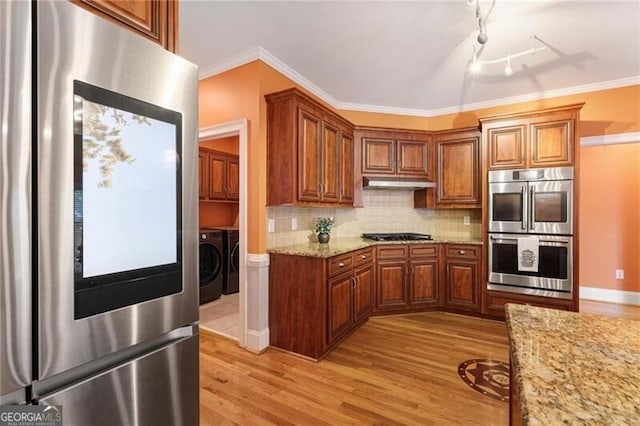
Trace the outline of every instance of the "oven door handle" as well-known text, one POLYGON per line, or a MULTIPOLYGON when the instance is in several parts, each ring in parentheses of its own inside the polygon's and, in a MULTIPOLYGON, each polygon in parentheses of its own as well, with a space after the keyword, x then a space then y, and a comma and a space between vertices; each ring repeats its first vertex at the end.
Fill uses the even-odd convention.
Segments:
MULTIPOLYGON (((548 240, 540 239, 539 242, 542 243, 555 243, 568 244, 571 242, 567 240, 548 240)), ((489 238, 493 241, 517 241, 517 238, 512 238, 496 237, 492 235, 489 238)))
POLYGON ((530 230, 534 231, 535 227, 535 200, 534 198, 536 193, 535 188, 536 187, 532 185, 530 188, 530 195, 529 199, 530 207, 530 230))
POLYGON ((521 226, 522 230, 526 230, 527 228, 527 222, 528 222, 527 218, 528 214, 527 197, 526 185, 521 186, 522 217, 522 222, 521 226))

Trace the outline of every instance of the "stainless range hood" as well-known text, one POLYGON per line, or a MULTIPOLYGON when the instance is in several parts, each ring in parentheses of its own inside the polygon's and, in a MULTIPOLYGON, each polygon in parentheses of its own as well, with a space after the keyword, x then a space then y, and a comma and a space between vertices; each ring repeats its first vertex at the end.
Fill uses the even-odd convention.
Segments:
POLYGON ((383 177, 363 177, 363 189, 393 189, 416 190, 428 188, 436 188, 436 183, 425 179, 411 178, 383 177))

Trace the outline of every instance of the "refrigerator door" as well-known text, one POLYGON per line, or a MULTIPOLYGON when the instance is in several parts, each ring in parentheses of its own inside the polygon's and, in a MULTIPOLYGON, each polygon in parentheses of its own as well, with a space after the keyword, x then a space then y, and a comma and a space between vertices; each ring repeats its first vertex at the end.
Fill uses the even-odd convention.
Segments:
MULTIPOLYGON (((37 1, 37 129, 37 250, 38 292, 36 340, 38 349, 34 379, 40 381, 156 337, 182 326, 198 321, 197 232, 197 67, 155 44, 93 14, 68 1, 37 1), (84 155, 84 138, 76 143, 75 123, 79 115, 82 120, 83 106, 76 110, 78 96, 74 95, 77 85, 74 81, 113 93, 112 99, 130 98, 181 115, 181 126, 175 126, 173 135, 181 134, 181 150, 175 145, 159 158, 180 175, 173 183, 174 206, 183 224, 173 236, 173 244, 180 243, 182 268, 181 290, 81 317, 77 316, 75 273, 76 255, 74 234, 76 219, 82 212, 74 206, 77 196, 74 185, 83 172, 82 161, 77 165, 73 155, 79 146, 82 159, 84 155)), ((137 223, 145 227, 164 211, 156 211, 138 199, 132 198, 130 203, 117 202, 118 210, 109 217, 110 221, 131 218, 131 213, 147 215, 137 223)), ((155 242, 159 232, 148 232, 143 240, 143 249, 136 252, 151 253, 160 245, 155 242)), ((120 245, 104 244, 96 252, 130 251, 131 239, 125 238, 120 245)), ((148 182, 122 179, 124 187, 144 190, 148 182)), ((158 154, 156 138, 133 138, 146 143, 158 154)), ((132 280, 127 287, 138 296, 145 291, 132 280)), ((147 160, 148 155, 143 154, 132 161, 133 167, 147 160)), ((112 156, 104 160, 108 162, 122 153, 112 148, 112 156)), ((105 264, 110 265, 112 255, 104 255, 105 264)), ((163 198, 168 190, 152 193, 163 198)), ((156 231, 168 232, 166 227, 155 227, 156 231)), ((118 114, 114 111, 113 120, 119 120, 118 114)), ((130 119, 127 128, 135 127, 130 119)), ((104 207, 114 206, 105 200, 104 207)), ((93 297, 99 302, 107 298, 93 297)))
POLYGON ((0 6, 0 90, 2 98, 0 102, 0 298, 0 404, 25 403, 25 386, 31 384, 31 204, 31 3, 18 1, 9 2, 1 1, 0 6))
POLYGON ((117 425, 158 425, 195 426, 199 422, 198 373, 198 336, 194 335, 165 347, 50 395, 45 396, 38 400, 38 404, 53 405, 62 405, 63 424, 70 425, 112 426, 117 425))

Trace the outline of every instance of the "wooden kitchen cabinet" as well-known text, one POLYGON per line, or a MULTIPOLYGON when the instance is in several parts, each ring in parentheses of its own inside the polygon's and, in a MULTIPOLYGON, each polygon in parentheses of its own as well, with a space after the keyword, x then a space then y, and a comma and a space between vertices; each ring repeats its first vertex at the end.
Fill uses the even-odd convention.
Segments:
POLYGON ((508 303, 514 303, 525 304, 552 309, 557 309, 571 311, 575 310, 572 299, 563 299, 530 295, 507 292, 488 290, 485 296, 485 306, 484 313, 489 316, 504 319, 505 317, 505 310, 504 306, 508 303))
POLYGON ((267 102, 267 205, 352 206, 354 201, 354 164, 353 125, 295 88, 264 96, 267 102))
POLYGON ((547 109, 533 112, 503 115, 480 119, 482 130, 482 137, 487 150, 488 166, 489 170, 546 167, 571 166, 575 164, 576 150, 579 143, 579 112, 583 104, 576 104, 562 107, 547 109))
POLYGON ((461 208, 481 208, 480 175, 480 138, 481 134, 478 127, 467 128, 445 131, 435 133, 436 181, 436 189, 425 189, 414 192, 414 207, 461 208))
POLYGON ((434 170, 432 136, 430 132, 368 127, 359 127, 356 132, 356 139, 360 142, 362 156, 361 163, 361 172, 363 176, 386 176, 423 178, 432 180, 434 176, 434 170))
POLYGON ((199 183, 199 197, 201 201, 211 201, 238 202, 239 198, 239 156, 222 152, 200 148, 199 151, 199 164, 200 168, 199 183))
POLYGON ((447 244, 445 247, 444 279, 445 285, 445 290, 444 307, 448 309, 470 311, 476 313, 480 312, 481 305, 480 300, 481 291, 480 286, 480 269, 481 247, 477 245, 453 245, 447 244))
POLYGON ((169 51, 176 52, 178 45, 178 0, 143 0, 133 1, 111 0, 70 0, 75 4, 118 25, 122 26, 162 46, 169 51))
POLYGON ((269 283, 269 313, 270 345, 316 359, 320 359, 332 348, 366 321, 373 307, 373 286, 375 281, 374 256, 374 248, 366 248, 325 259, 313 257, 278 254, 270 254, 269 283))
POLYGON ((377 257, 376 313, 401 313, 429 307, 441 306, 439 286, 439 244, 427 244, 399 245, 377 246, 377 257))

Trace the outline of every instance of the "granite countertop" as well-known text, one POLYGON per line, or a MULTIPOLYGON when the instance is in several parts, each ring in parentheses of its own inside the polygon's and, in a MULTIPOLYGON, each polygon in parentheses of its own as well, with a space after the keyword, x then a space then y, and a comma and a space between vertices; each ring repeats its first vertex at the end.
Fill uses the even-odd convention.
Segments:
POLYGON ((276 247, 267 249, 267 253, 327 258, 363 248, 377 245, 388 244, 434 244, 441 243, 482 245, 482 240, 450 240, 440 239, 428 240, 406 241, 377 241, 369 240, 358 237, 352 238, 340 238, 332 239, 326 244, 322 244, 315 242, 276 247))
POLYGON ((521 411, 523 424, 529 425, 574 424, 601 425, 637 425, 640 420, 640 321, 556 310, 523 305, 506 304, 506 319, 509 336, 511 358, 521 411))

